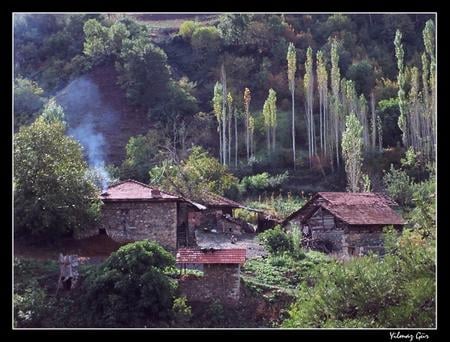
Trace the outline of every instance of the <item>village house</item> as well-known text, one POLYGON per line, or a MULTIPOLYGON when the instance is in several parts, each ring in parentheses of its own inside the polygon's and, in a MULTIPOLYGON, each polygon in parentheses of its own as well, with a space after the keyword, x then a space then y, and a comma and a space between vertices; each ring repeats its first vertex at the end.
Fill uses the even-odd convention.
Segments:
POLYGON ((392 209, 398 205, 386 196, 376 193, 319 192, 318 192, 301 208, 289 216, 281 224, 288 229, 299 228, 302 235, 302 242, 304 247, 319 250, 345 258, 363 255, 371 251, 378 253, 383 253, 383 228, 391 225, 398 230, 402 228, 406 221, 392 209))
POLYGON ((100 195, 103 204, 99 225, 86 235, 105 234, 114 240, 122 243, 146 239, 154 240, 170 250, 174 251, 180 247, 195 246, 195 230, 199 229, 222 233, 239 235, 244 230, 254 232, 249 224, 232 216, 234 208, 244 208, 243 205, 221 196, 206 192, 201 197, 201 203, 195 202, 180 195, 170 193, 134 180, 125 180, 109 186, 107 190, 100 195))
POLYGON ((182 248, 177 251, 176 262, 182 270, 193 265, 200 265, 203 272, 203 277, 189 277, 185 278, 180 281, 180 291, 191 301, 209 302, 213 299, 219 300, 223 303, 231 305, 235 304, 239 301, 240 293, 240 266, 245 263, 246 257, 246 249, 192 249, 182 248))
POLYGON ((193 206, 188 201, 179 196, 165 192, 134 180, 127 180, 111 185, 105 192, 100 195, 103 204, 100 221, 98 226, 99 232, 106 234, 114 240, 121 242, 126 242, 147 239, 155 240, 163 246, 171 250, 176 250, 180 238, 179 233, 182 228, 187 225, 187 206, 193 206))

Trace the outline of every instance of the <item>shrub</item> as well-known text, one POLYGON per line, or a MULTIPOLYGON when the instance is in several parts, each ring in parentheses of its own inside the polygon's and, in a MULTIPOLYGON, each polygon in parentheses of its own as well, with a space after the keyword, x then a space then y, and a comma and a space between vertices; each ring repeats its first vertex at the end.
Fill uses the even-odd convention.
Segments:
POLYGON ((165 325, 172 317, 173 298, 175 287, 174 282, 164 273, 165 269, 174 265, 174 257, 155 242, 145 240, 125 245, 111 255, 101 267, 91 272, 86 280, 86 293, 82 298, 83 310, 86 314, 87 325, 97 327, 124 327, 147 326, 158 326, 165 325))
POLYGON ((292 251, 293 247, 292 241, 288 234, 283 231, 280 226, 276 226, 275 228, 267 230, 257 236, 271 254, 276 254, 282 252, 288 251, 292 251))
POLYGON ((390 244, 395 247, 381 259, 373 255, 357 258, 345 263, 335 261, 323 267, 319 271, 312 287, 302 284, 296 301, 289 310, 289 318, 283 322, 283 327, 329 327, 402 328, 435 327, 435 262, 434 255, 435 249, 434 240, 423 239, 420 234, 409 231, 405 231, 396 241, 390 236, 390 244))

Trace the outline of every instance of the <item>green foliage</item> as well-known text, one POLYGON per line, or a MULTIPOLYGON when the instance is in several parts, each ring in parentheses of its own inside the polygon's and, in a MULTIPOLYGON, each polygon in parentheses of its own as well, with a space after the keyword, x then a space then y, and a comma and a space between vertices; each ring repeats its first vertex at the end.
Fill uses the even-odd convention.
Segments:
POLYGON ((205 56, 211 53, 216 54, 220 50, 221 44, 221 38, 219 30, 215 27, 211 26, 205 27, 207 26, 200 26, 193 31, 191 38, 191 44, 194 50, 201 54, 205 56))
POLYGON ((35 82, 25 78, 17 77, 14 81, 14 123, 16 130, 21 126, 30 124, 35 118, 45 103, 45 98, 43 95, 43 89, 35 82))
POLYGON ((257 194, 263 191, 270 191, 279 189, 288 179, 289 177, 288 171, 285 171, 284 173, 272 176, 271 176, 266 172, 245 177, 240 181, 239 188, 241 195, 246 193, 249 194, 257 194))
POLYGON ((353 259, 347 263, 333 262, 321 269, 313 287, 302 284, 296 301, 289 310, 289 318, 283 322, 283 327, 325 327, 329 328, 334 327, 396 328, 435 327, 435 273, 434 244, 432 240, 425 240, 415 233, 407 231, 398 239, 396 251, 388 254, 382 259, 372 255, 353 259))
POLYGON ((32 125, 21 127, 14 140, 14 194, 15 232, 21 234, 30 234, 36 237, 46 238, 52 240, 64 235, 82 231, 94 223, 99 211, 99 202, 96 198, 96 188, 84 178, 88 167, 83 159, 81 146, 74 140, 65 135, 65 125, 59 121, 47 122, 43 117, 39 117, 32 125))
POLYGON ((184 21, 180 26, 178 34, 182 36, 185 40, 190 40, 195 30, 198 29, 199 25, 198 23, 194 21, 188 20, 189 21, 184 21))
POLYGON ((108 27, 103 26, 98 20, 94 19, 90 19, 85 22, 84 27, 85 40, 84 43, 84 48, 83 52, 94 60, 94 62, 99 62, 113 53, 113 50, 111 49, 109 33, 108 27))
POLYGON ((247 201, 246 204, 249 207, 263 210, 270 213, 276 217, 282 218, 286 217, 293 212, 297 210, 305 203, 305 199, 297 196, 292 196, 289 192, 285 197, 281 193, 276 197, 272 192, 272 196, 266 196, 261 198, 257 201, 247 201))
POLYGON ((135 179, 145 183, 149 182, 149 170, 154 166, 161 161, 161 157, 160 152, 161 148, 164 144, 164 139, 158 131, 150 129, 146 135, 140 135, 130 138, 126 146, 126 158, 121 166, 120 175, 122 179, 135 179))
POLYGON ((164 273, 165 269, 174 265, 174 257, 155 242, 145 240, 123 246, 109 257, 103 265, 89 274, 85 283, 86 293, 81 299, 86 317, 87 325, 91 327, 122 327, 163 326, 172 316, 173 299, 175 284, 164 273))
POLYGON ((390 171, 384 174, 383 180, 387 191, 390 197, 396 201, 400 206, 408 207, 412 205, 413 191, 412 182, 410 178, 404 170, 399 169, 395 169, 391 163, 390 171))
POLYGON ((342 153, 345 163, 345 169, 347 176, 349 192, 358 192, 360 183, 362 162, 362 144, 363 146, 362 135, 363 127, 354 113, 353 112, 348 116, 346 118, 346 129, 342 136, 342 153))
POLYGON ((221 194, 237 184, 237 179, 228 171, 227 167, 221 164, 213 157, 201 147, 195 146, 191 150, 187 159, 178 164, 164 163, 151 169, 150 174, 151 184, 158 185, 166 189, 179 192, 188 196, 201 197, 201 192, 206 190, 214 193, 221 194))
POLYGON ((280 226, 276 226, 275 228, 266 230, 258 235, 258 239, 262 242, 268 251, 272 254, 276 254, 288 251, 292 251, 293 247, 292 241, 288 234, 283 231, 280 226))
POLYGON ((163 50, 155 46, 147 39, 140 37, 135 39, 128 39, 123 42, 123 47, 120 54, 120 62, 116 63, 116 68, 118 71, 118 82, 122 88, 126 91, 126 95, 131 104, 144 106, 150 108, 164 99, 166 99, 170 77, 170 73, 167 64, 167 57, 163 50))
POLYGON ((397 98, 390 98, 379 101, 377 105, 377 110, 380 116, 382 123, 382 133, 383 145, 392 147, 396 146, 401 140, 401 131, 398 126, 397 123, 400 114, 399 107, 399 103, 397 98))
POLYGON ((177 327, 186 325, 188 323, 192 316, 192 312, 191 308, 187 303, 187 299, 184 295, 183 297, 176 298, 173 303, 173 305, 172 309, 174 313, 175 319, 175 326, 178 326, 177 327))
POLYGON ((60 105, 58 105, 54 99, 50 99, 46 105, 45 106, 41 115, 41 116, 46 122, 50 124, 59 122, 65 124, 65 115, 63 109, 60 105))
POLYGON ((294 257, 291 253, 287 252, 280 253, 275 255, 271 255, 266 258, 260 259, 252 259, 246 262, 243 268, 243 278, 247 281, 262 285, 279 287, 286 290, 290 293, 298 287, 300 283, 306 282, 309 283, 314 279, 315 272, 328 263, 329 259, 326 255, 319 252, 311 251, 304 254, 302 258, 294 257))
POLYGON ((347 79, 354 81, 357 94, 363 94, 367 97, 369 97, 370 93, 375 85, 375 75, 372 64, 368 60, 364 60, 357 63, 352 64, 348 69, 346 75, 347 79))

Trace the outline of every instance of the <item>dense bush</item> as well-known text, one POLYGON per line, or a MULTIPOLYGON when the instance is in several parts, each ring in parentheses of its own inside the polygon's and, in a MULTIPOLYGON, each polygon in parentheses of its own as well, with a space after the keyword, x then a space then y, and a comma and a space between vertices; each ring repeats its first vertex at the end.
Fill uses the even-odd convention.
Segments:
POLYGON ((259 234, 258 238, 264 245, 269 252, 269 253, 274 254, 293 250, 293 244, 292 240, 289 235, 285 232, 277 225, 275 228, 267 230, 259 234))
POLYGON ((175 261, 173 256, 156 243, 145 240, 123 246, 109 257, 104 264, 89 274, 84 285, 86 291, 82 299, 86 316, 86 325, 93 327, 123 327, 166 326, 172 317, 173 298, 175 293, 175 283, 163 271, 169 267, 174 266, 175 261))
POLYGON ((240 181, 239 188, 241 195, 245 193, 250 194, 257 194, 263 191, 269 191, 276 190, 287 181, 288 177, 288 171, 274 176, 270 176, 269 173, 265 172, 258 174, 250 176, 246 176, 240 181))
POLYGON ((402 328, 435 327, 435 247, 434 240, 424 239, 417 233, 406 231, 397 241, 393 236, 389 239, 395 241, 388 250, 388 254, 381 259, 374 255, 356 258, 346 263, 334 262, 321 269, 312 287, 302 284, 296 302, 289 310, 289 318, 283 323, 283 327, 323 327, 330 328, 341 327, 352 328, 356 327, 375 328, 402 328))

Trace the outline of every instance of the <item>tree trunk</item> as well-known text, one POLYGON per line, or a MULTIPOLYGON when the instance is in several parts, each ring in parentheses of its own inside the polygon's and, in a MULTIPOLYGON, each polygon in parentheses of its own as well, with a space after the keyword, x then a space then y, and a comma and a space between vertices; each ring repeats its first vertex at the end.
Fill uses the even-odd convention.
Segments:
POLYGON ((293 162, 294 170, 296 167, 296 151, 295 132, 295 124, 294 105, 294 94, 295 96, 294 81, 292 84, 292 91, 291 95, 292 101, 292 144, 293 158, 293 162))
POLYGON ((237 164, 238 146, 238 138, 237 121, 237 110, 235 109, 234 113, 235 135, 235 168, 237 168, 237 164))

